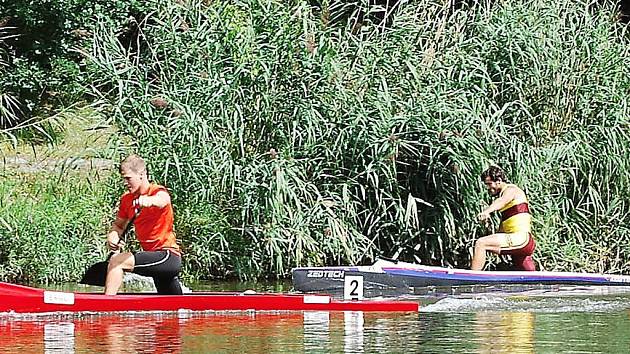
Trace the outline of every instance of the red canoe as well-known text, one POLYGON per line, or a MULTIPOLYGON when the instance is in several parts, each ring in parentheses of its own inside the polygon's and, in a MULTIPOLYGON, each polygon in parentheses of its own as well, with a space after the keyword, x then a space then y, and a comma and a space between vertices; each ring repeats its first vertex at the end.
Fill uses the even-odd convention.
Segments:
POLYGON ((325 295, 287 294, 255 294, 215 292, 216 293, 196 292, 179 296, 173 295, 137 294, 121 294, 113 296, 93 293, 67 292, 52 291, 36 288, 0 282, 0 313, 10 312, 21 313, 76 312, 156 311, 176 311, 181 310, 204 311, 347 311, 392 312, 418 312, 419 303, 412 301, 371 300, 351 301, 340 301, 325 295))

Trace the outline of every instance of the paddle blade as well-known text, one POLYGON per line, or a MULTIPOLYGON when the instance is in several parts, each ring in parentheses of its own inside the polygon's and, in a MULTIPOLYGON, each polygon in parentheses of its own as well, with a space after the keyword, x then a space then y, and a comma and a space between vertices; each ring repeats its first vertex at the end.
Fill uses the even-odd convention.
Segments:
POLYGON ((107 273, 108 265, 109 261, 104 261, 95 264, 89 267, 86 271, 79 283, 81 284, 97 286, 105 286, 106 277, 107 273))

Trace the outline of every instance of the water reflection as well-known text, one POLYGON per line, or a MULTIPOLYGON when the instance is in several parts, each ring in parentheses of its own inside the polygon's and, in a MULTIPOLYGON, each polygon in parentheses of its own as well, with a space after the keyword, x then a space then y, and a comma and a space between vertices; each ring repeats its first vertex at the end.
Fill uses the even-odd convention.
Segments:
POLYGON ((344 353, 362 353, 364 346, 364 312, 349 312, 344 312, 344 353))
POLYGON ((382 329, 390 328, 389 321, 401 320, 401 314, 365 314, 361 312, 246 312, 200 313, 185 312, 176 314, 76 315, 45 316, 15 315, 0 317, 0 349, 1 353, 74 353, 207 353, 231 353, 241 351, 251 353, 293 353, 297 352, 320 353, 336 352, 355 353, 364 352, 364 326, 366 322, 382 329))
MULTIPOLYGON (((486 308, 481 306, 465 308, 454 306, 458 311, 426 312, 411 314, 365 313, 357 312, 228 312, 132 313, 112 315, 0 315, 0 353, 264 353, 500 353, 627 352, 630 347, 630 298, 611 297, 590 302, 600 304, 592 310, 579 312, 575 308, 568 312, 514 311, 516 306, 533 309, 548 308, 554 303, 564 309, 563 299, 529 300, 498 302, 487 300, 486 308), (626 303, 626 309, 619 310, 618 303, 626 303), (615 306, 601 306, 602 301, 615 306), (534 304, 542 300, 546 305, 534 304)), ((481 302, 485 299, 459 299, 481 302)))
POLYGON ((69 353, 74 352, 75 347, 74 336, 74 323, 70 322, 63 322, 59 323, 46 323, 44 326, 44 351, 46 354, 51 353, 69 353))
POLYGON ((330 350, 330 312, 309 311, 303 313, 303 326, 304 330, 303 335, 304 350, 312 353, 319 352, 326 352, 330 350))
POLYGON ((475 314, 473 329, 479 345, 479 353, 534 353, 534 328, 535 314, 524 312, 480 312, 475 314))

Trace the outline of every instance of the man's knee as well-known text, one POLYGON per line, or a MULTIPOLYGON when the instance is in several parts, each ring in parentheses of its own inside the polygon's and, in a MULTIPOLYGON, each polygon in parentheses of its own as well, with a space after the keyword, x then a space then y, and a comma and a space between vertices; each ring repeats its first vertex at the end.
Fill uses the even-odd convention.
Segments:
POLYGON ((134 266, 134 261, 133 254, 129 253, 120 253, 112 256, 109 261, 108 269, 121 268, 124 270, 132 270, 134 266))
POLYGON ((491 252, 497 254, 501 254, 501 247, 496 235, 490 235, 481 238, 476 241, 475 246, 475 252, 491 252))
POLYGON ((172 278, 153 278, 158 294, 165 295, 182 295, 183 293, 178 277, 177 276, 172 278))
POLYGON ((475 249, 483 249, 485 250, 489 245, 489 240, 487 236, 485 237, 483 237, 475 241, 475 249))

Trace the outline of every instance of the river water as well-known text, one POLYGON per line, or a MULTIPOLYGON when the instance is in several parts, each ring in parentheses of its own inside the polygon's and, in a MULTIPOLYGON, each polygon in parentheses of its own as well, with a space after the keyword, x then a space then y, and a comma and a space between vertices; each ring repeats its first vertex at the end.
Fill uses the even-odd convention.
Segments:
MULTIPOLYGON (((630 288, 582 287, 558 287, 532 288, 477 288, 437 289, 407 297, 422 303, 421 312, 414 314, 344 312, 237 312, 121 313, 112 315, 0 315, 0 353, 335 353, 630 353, 630 288)), ((241 290, 249 286, 230 284, 210 284, 194 287, 206 290, 241 290)), ((286 291, 286 283, 255 287, 259 290, 286 291)))

